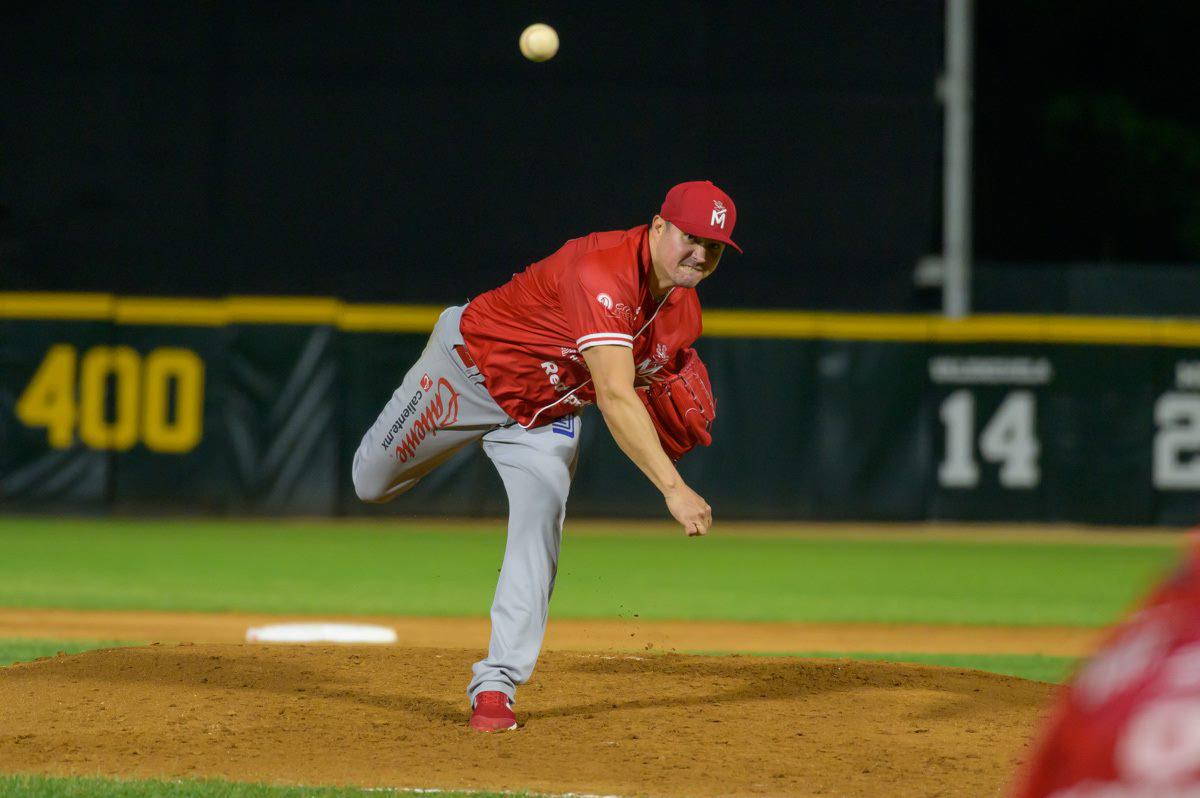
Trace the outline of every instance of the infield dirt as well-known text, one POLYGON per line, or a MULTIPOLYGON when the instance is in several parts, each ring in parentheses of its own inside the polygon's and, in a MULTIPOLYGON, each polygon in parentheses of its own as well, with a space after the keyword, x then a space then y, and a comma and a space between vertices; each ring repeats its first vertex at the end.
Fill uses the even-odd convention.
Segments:
POLYGON ((184 644, 101 650, 0 668, 0 762, 4 771, 132 777, 217 777, 241 781, 372 786, 502 789, 664 796, 989 796, 1003 793, 1049 699, 1053 685, 959 669, 840 660, 547 651, 518 699, 519 730, 489 737, 466 728, 465 678, 479 650, 436 648, 184 644))

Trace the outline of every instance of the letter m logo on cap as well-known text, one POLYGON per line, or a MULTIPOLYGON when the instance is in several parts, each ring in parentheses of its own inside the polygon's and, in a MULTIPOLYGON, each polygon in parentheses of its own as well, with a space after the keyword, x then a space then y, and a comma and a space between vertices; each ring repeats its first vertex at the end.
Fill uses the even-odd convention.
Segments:
POLYGON ((711 215, 710 225, 714 227, 719 227, 724 229, 727 211, 723 204, 720 200, 713 200, 714 208, 711 215))

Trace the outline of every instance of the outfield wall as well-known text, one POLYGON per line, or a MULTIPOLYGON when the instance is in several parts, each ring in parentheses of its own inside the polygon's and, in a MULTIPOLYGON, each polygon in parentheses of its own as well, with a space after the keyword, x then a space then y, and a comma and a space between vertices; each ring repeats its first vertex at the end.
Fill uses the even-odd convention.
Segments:
MULTIPOLYGON (((800 519, 958 519, 1192 525, 1200 518, 1200 321, 981 315, 961 322, 927 316, 715 311, 705 314, 705 337, 697 345, 712 375, 719 403, 714 445, 684 458, 680 469, 723 518, 800 519)), ((365 515, 503 515, 506 507, 499 479, 477 449, 465 452, 392 505, 368 508, 355 500, 348 465, 358 440, 422 347, 439 307, 349 304, 327 299, 230 298, 221 300, 122 299, 106 295, 0 294, 0 509, 16 512, 365 515)), ((588 409, 581 434, 584 453, 570 501, 575 515, 661 517, 661 500, 613 444, 598 412, 588 409)))

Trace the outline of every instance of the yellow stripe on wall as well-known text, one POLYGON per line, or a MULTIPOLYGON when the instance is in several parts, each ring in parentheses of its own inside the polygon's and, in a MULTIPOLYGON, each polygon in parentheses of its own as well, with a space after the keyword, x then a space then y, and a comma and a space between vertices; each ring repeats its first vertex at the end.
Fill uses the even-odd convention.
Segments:
POLYGON ((377 332, 427 332, 431 330, 444 308, 433 306, 373 304, 347 304, 343 305, 338 324, 340 328, 348 331, 377 332))
POLYGON ((313 325, 336 324, 342 309, 342 302, 332 298, 266 297, 233 296, 225 299, 231 323, 250 324, 309 324, 313 325))
MULTIPOLYGON (((1185 347, 1200 346, 1200 319, 1009 315, 981 315, 959 320, 925 314, 828 313, 766 310, 712 310, 704 313, 704 334, 713 337, 748 338, 984 343, 993 342, 1134 345, 1185 347)), ((331 298, 235 296, 219 299, 147 298, 77 293, 0 293, 0 320, 103 321, 131 325, 218 326, 234 324, 332 325, 347 331, 425 333, 432 328, 444 307, 427 305, 347 303, 331 298)))
POLYGON ((114 297, 105 294, 63 293, 0 293, 0 318, 11 319, 93 321, 112 321, 114 297))
POLYGON ((119 324, 138 325, 219 326, 223 326, 230 322, 225 300, 198 299, 182 301, 174 299, 140 298, 122 298, 114 301, 112 321, 119 324))

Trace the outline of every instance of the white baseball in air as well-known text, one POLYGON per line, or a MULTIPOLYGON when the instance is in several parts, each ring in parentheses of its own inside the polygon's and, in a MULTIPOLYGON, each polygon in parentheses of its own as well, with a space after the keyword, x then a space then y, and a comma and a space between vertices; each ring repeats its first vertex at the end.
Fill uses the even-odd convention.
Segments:
POLYGON ((545 23, 534 23, 525 28, 519 39, 519 48, 524 57, 533 62, 541 62, 549 60, 557 53, 559 46, 559 38, 555 29, 545 23))

